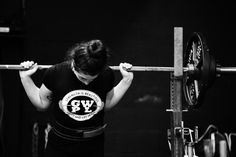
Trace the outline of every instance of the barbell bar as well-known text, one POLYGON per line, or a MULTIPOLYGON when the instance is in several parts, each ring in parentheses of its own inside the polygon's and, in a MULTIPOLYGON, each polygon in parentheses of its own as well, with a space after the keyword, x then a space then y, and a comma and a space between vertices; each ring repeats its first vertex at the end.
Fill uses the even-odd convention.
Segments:
MULTIPOLYGON (((168 72, 172 72, 174 71, 174 67, 167 67, 149 66, 132 66, 132 68, 127 70, 130 71, 140 71, 140 72, 144 71, 148 72, 149 71, 154 71, 159 72, 157 71, 168 72)), ((28 69, 21 66, 22 65, 13 64, 0 64, 0 70, 26 70, 28 69)), ((236 72, 236 67, 216 67, 216 72, 217 74, 226 73, 232 73, 236 72)), ((192 65, 188 65, 188 67, 184 67, 183 70, 184 72, 188 72, 193 73, 196 71, 198 71, 198 69, 191 64, 192 65)), ((47 69, 51 67, 53 65, 38 65, 39 69, 47 69)), ((108 66, 112 69, 115 70, 119 70, 119 66, 108 66)))
MULTIPOLYGON (((169 72, 174 71, 174 67, 163 67, 147 66, 132 66, 132 68, 127 70, 132 71, 164 71, 169 72)), ((22 65, 17 65, 11 64, 7 65, 1 64, 0 67, 1 70, 26 70, 28 69, 21 66, 22 65)), ((46 69, 51 67, 53 65, 38 65, 39 69, 46 69)), ((115 70, 119 70, 119 66, 110 66, 111 69, 115 70)), ((185 69, 184 67, 184 71, 188 71, 190 69, 186 67, 185 69)))

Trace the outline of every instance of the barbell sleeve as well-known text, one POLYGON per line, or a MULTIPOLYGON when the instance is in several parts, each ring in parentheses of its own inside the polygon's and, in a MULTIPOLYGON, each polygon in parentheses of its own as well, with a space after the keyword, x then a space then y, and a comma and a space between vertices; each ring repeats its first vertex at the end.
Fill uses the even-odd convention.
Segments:
POLYGON ((216 69, 216 73, 235 73, 236 71, 236 67, 217 67, 216 69))

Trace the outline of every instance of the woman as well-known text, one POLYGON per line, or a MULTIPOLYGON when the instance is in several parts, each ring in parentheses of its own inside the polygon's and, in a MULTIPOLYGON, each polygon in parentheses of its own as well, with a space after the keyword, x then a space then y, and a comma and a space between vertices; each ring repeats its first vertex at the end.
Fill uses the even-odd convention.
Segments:
POLYGON ((21 65, 28 70, 23 70, 19 72, 22 83, 27 95, 32 103, 37 109, 42 110, 48 109, 50 106, 51 115, 51 119, 50 123, 52 127, 49 133, 47 146, 45 150, 45 156, 48 157, 54 156, 61 157, 77 156, 75 157, 86 156, 93 156, 100 157, 104 156, 104 130, 105 126, 104 121, 104 112, 115 106, 122 98, 132 83, 133 77, 133 73, 126 70, 132 67, 132 65, 127 63, 120 63, 119 67, 122 78, 118 84, 114 85, 115 81, 114 74, 107 64, 108 50, 106 46, 99 40, 93 40, 76 44, 68 51, 68 59, 65 61, 52 66, 45 72, 41 87, 37 87, 31 77, 38 70, 38 65, 32 61, 21 62, 21 65))

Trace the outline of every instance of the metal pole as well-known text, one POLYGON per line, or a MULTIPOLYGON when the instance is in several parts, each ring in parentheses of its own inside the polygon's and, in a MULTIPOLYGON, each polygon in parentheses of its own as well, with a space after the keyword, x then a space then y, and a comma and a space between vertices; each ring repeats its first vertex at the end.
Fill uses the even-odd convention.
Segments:
POLYGON ((174 30, 174 72, 172 77, 171 78, 171 89, 170 93, 171 97, 171 108, 172 112, 171 117, 171 157, 183 157, 183 150, 184 144, 183 146, 182 129, 182 88, 183 68, 183 28, 181 27, 175 27, 174 30))

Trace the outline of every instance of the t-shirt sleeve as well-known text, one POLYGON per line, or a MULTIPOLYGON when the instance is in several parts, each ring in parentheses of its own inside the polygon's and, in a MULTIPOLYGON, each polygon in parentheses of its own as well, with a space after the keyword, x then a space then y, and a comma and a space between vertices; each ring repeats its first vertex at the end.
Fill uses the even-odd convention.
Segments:
POLYGON ((54 90, 54 86, 55 78, 54 80, 55 76, 55 66, 51 66, 53 67, 48 68, 45 72, 43 76, 42 84, 44 84, 49 90, 53 91, 54 90))

